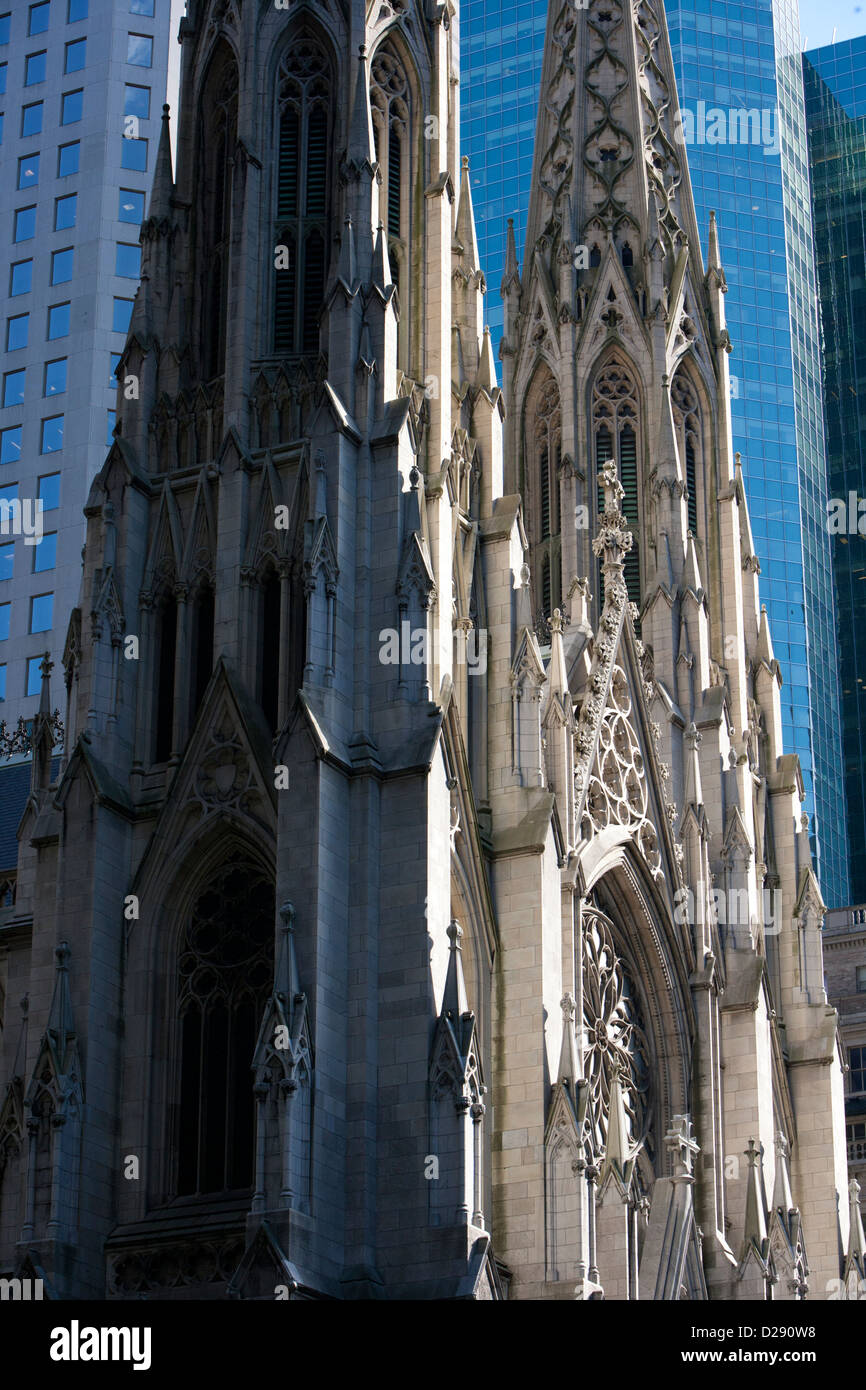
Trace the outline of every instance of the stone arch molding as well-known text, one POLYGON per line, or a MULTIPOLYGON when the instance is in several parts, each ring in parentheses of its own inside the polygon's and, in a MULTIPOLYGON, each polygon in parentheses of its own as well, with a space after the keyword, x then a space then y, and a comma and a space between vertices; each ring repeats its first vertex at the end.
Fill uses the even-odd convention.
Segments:
POLYGON ((237 683, 223 659, 219 660, 210 681, 200 715, 132 888, 142 906, 142 921, 151 920, 151 904, 158 914, 167 885, 193 858, 198 848, 217 834, 233 832, 255 844, 276 844, 276 798, 270 736, 260 712, 237 683))

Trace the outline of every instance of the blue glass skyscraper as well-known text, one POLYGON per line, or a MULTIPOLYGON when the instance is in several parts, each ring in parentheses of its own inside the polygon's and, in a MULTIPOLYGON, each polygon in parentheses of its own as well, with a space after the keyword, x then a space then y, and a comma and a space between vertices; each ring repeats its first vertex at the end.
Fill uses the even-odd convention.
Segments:
POLYGON ((824 335, 825 401, 830 492, 843 514, 834 514, 831 540, 838 601, 844 771, 847 798, 852 902, 866 901, 866 635, 863 631, 866 573, 866 523, 855 503, 866 496, 866 421, 862 404, 866 383, 866 68, 866 37, 810 51, 803 56, 816 252, 824 335))
MULTIPOLYGON (((762 588, 784 681, 781 694, 786 746, 800 755, 817 866, 825 900, 831 905, 849 900, 832 570, 826 519, 826 472, 819 332, 796 0, 729 3, 724 0, 670 0, 666 7, 681 106, 691 117, 684 124, 698 223, 705 237, 711 208, 717 212, 722 256, 729 287, 725 308, 734 349, 732 357, 734 447, 742 453, 755 545, 762 564, 762 588), (728 121, 724 142, 716 142, 710 115, 720 110, 728 121), (729 120, 733 111, 751 119, 729 120)), ((490 288, 488 314, 494 341, 501 336, 502 310, 498 292, 504 260, 507 217, 513 216, 521 250, 529 193, 547 1, 469 0, 462 12, 463 86, 463 146, 469 156, 481 257, 490 288)))

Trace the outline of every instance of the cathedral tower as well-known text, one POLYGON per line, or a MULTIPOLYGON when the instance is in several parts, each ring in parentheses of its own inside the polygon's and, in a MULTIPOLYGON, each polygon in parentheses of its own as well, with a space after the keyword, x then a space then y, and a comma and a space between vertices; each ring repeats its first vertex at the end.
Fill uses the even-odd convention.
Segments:
POLYGON ((183 60, 176 171, 172 169, 166 110, 143 244, 142 282, 119 369, 117 438, 90 492, 81 596, 65 648, 66 752, 52 782, 49 672, 35 730, 32 790, 20 829, 19 895, 7 940, 6 997, 27 1003, 4 1021, 0 1123, 0 1269, 38 1268, 61 1297, 630 1298, 820 1296, 839 1271, 835 1188, 845 1193, 840 1076, 821 974, 821 905, 799 816, 799 768, 781 749, 778 680, 728 421, 723 279, 713 231, 708 274, 701 265, 661 4, 551 7, 531 218, 522 281, 512 236, 506 278, 505 405, 487 332, 468 169, 459 152, 458 7, 449 0, 190 1, 181 29, 183 60))

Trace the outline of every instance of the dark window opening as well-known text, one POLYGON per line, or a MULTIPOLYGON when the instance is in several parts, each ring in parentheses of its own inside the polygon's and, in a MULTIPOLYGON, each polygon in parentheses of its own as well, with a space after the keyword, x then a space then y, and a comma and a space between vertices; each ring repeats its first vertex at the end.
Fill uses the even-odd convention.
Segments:
POLYGON ((390 235, 397 237, 401 236, 401 144, 398 130, 391 126, 388 151, 388 183, 387 194, 388 216, 388 230, 390 235))
POLYGON ((283 60, 279 82, 279 126, 276 217, 282 221, 276 231, 276 245, 287 247, 288 253, 275 270, 272 335, 274 352, 287 355, 317 353, 319 344, 319 318, 324 300, 328 250, 331 242, 329 219, 331 161, 329 143, 332 136, 330 113, 330 72, 326 56, 314 41, 302 36, 283 60))
POLYGON ((177 610, 175 601, 169 598, 162 609, 159 618, 158 652, 157 659, 155 762, 167 761, 172 751, 174 704, 175 663, 177 624, 177 610))
POLYGON ((261 621, 260 676, 261 686, 260 703, 270 729, 275 732, 277 728, 279 705, 279 661, 281 630, 281 581, 275 572, 270 571, 262 586, 261 593, 261 621))
POLYGON ((597 244, 593 244, 590 251, 589 264, 591 268, 594 268, 600 266, 601 256, 600 250, 597 244))
POLYGON ((178 959, 178 1015, 180 1023, 180 1099, 177 1138, 177 1195, 212 1194, 251 1187, 253 1175, 254 1101, 250 1071, 257 1027, 271 981, 273 966, 274 888, 264 874, 236 856, 227 862, 197 899, 180 944, 178 959))
POLYGON ((194 718, 200 708, 213 668, 214 614, 215 601, 213 590, 207 588, 201 592, 195 610, 193 704, 192 713, 194 718))
POLYGON ((624 268, 633 266, 633 253, 630 244, 627 242, 623 244, 621 255, 621 262, 624 268))
POLYGON ((688 515, 688 527, 694 536, 697 536, 697 507, 696 484, 696 462, 694 444, 692 438, 687 438, 685 447, 686 463, 686 483, 688 495, 687 509, 688 515))

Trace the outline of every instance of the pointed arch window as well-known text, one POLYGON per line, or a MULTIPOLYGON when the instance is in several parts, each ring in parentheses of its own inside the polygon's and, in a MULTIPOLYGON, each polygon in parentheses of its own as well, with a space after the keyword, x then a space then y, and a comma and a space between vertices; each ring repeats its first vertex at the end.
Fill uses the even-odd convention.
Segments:
POLYGON ((193 608, 193 644, 192 648, 193 668, 193 678, 191 687, 192 703, 192 719, 194 719, 201 705, 213 668, 213 657, 215 601, 213 588, 207 583, 198 591, 193 608))
POLYGON ((398 339, 398 351, 403 369, 407 370, 406 339, 409 318, 406 298, 408 286, 408 251, 410 236, 410 167, 411 91, 405 68, 394 48, 387 42, 376 51, 371 64, 370 97, 375 152, 380 174, 380 220, 387 233, 391 278, 403 300, 398 339))
POLYGON ((275 244, 282 249, 276 262, 273 319, 273 349, 281 355, 316 354, 319 341, 319 318, 324 298, 330 230, 331 181, 329 175, 329 152, 333 131, 331 66, 323 49, 312 37, 302 36, 283 57, 278 78, 276 221, 275 244))
POLYGON ((676 372, 671 387, 671 404, 677 442, 683 469, 687 498, 687 527, 697 539, 699 533, 698 477, 699 471, 698 462, 703 453, 702 444, 701 418, 698 395, 684 370, 676 372))
POLYGON ((258 1027, 272 981, 275 897, 271 878, 239 853, 227 858, 197 897, 180 937, 177 967, 177 1011, 180 1103, 178 1109, 176 1184, 177 1195, 214 1194, 252 1187, 254 1146, 254 1099, 250 1072, 258 1027))
MULTIPOLYGON (((640 605, 640 536, 641 526, 639 456, 639 421, 636 386, 631 375, 620 363, 612 361, 600 372, 594 384, 592 402, 592 422, 597 473, 611 458, 616 462, 619 479, 624 491, 621 506, 633 536, 632 548, 625 557, 624 574, 629 601, 640 605)), ((600 515, 604 506, 603 491, 598 487, 598 509, 600 515)))
POLYGON ((561 408, 558 384, 548 372, 537 390, 533 391, 528 410, 527 468, 531 514, 531 530, 534 542, 531 568, 541 576, 541 586, 536 596, 545 616, 549 616, 560 599, 560 563, 559 475, 561 460, 561 408))
POLYGON ((277 729, 279 708, 279 667, 281 628, 281 581, 275 569, 269 568, 262 579, 259 602, 260 658, 259 664, 260 678, 259 700, 269 727, 274 733, 277 729))
POLYGON ((232 176, 237 127, 238 76, 236 63, 227 45, 223 44, 214 57, 202 92, 199 161, 200 176, 198 209, 199 219, 198 243, 201 268, 201 331, 203 376, 209 380, 224 373, 227 314, 228 266, 231 225, 232 176))
POLYGON ((174 714, 174 697, 177 627, 177 604, 174 594, 167 591, 158 607, 156 630, 156 666, 155 697, 155 736, 154 759, 156 763, 168 761, 172 751, 174 714))

